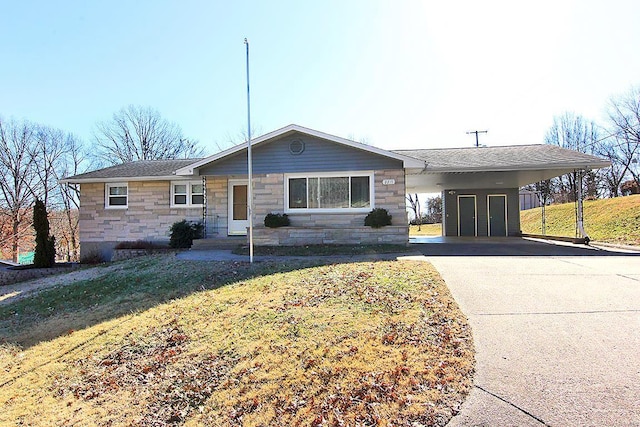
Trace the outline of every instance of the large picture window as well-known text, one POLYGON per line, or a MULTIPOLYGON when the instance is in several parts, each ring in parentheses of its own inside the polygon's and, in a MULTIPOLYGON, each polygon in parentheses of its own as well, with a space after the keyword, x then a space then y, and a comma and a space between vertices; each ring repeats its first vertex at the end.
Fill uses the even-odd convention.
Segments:
POLYGON ((112 209, 126 209, 128 206, 128 183, 106 183, 105 186, 105 208, 112 209))
POLYGON ((311 210, 316 211, 333 212, 356 211, 368 211, 372 208, 373 190, 373 174, 347 174, 341 175, 299 176, 287 176, 286 182, 287 188, 287 212, 297 212, 311 210))
POLYGON ((175 181, 171 183, 171 207, 202 207, 204 203, 204 184, 200 181, 175 181))

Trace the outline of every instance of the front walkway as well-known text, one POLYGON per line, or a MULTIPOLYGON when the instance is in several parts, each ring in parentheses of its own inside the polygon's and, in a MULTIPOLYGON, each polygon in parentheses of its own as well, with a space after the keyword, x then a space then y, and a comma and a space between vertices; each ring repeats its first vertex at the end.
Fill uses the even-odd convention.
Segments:
POLYGON ((472 326, 476 350, 475 387, 462 407, 460 414, 452 419, 448 426, 640 426, 640 256, 575 246, 551 245, 536 242, 512 241, 497 243, 476 242, 472 244, 416 245, 441 274, 472 326))

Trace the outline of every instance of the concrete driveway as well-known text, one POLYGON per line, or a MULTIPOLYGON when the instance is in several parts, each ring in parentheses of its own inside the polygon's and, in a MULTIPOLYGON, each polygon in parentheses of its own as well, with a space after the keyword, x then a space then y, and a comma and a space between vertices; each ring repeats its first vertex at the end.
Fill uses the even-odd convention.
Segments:
POLYGON ((415 245, 440 272, 471 324, 475 340, 477 368, 474 388, 459 414, 450 421, 450 426, 640 426, 640 256, 577 247, 514 240, 497 243, 465 245, 461 243, 446 245, 415 245))

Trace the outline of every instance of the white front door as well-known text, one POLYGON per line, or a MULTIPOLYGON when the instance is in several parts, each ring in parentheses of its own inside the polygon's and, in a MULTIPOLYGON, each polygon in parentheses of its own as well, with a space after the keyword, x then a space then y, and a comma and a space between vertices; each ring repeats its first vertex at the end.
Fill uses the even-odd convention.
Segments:
POLYGON ((248 196, 247 192, 248 188, 248 181, 244 180, 229 180, 228 189, 228 204, 229 208, 228 217, 228 235, 246 235, 249 226, 248 213, 248 196))

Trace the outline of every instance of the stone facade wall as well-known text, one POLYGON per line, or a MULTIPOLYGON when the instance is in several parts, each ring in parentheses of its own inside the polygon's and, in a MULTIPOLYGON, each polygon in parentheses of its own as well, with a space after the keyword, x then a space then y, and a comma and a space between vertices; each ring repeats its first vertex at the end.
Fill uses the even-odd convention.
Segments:
MULTIPOLYGON (((107 260, 111 258, 113 247, 120 241, 148 240, 153 241, 169 241, 169 227, 175 222, 184 219, 200 222, 203 218, 203 208, 170 208, 171 194, 170 181, 128 182, 128 209, 105 209, 105 183, 82 184, 80 202, 80 230, 81 258, 97 253, 107 260)), ((374 180, 375 206, 386 208, 393 217, 392 226, 407 226, 404 171, 399 169, 376 171, 374 180), (386 180, 394 180, 393 184, 382 184, 386 180)), ((206 238, 226 238, 228 221, 228 179, 246 179, 246 175, 227 177, 206 177, 207 212, 206 219, 206 238)), ((284 213, 284 198, 285 190, 284 173, 254 175, 254 226, 262 226, 266 213, 284 213)), ((343 229, 358 230, 363 226, 366 213, 300 213, 289 214, 292 227, 305 228, 332 229, 326 233, 341 233, 335 231, 343 229)), ((354 231, 351 241, 359 241, 360 231, 354 231)), ((327 241, 337 240, 326 235, 320 240, 327 241)), ((401 232, 406 241, 409 234, 401 232)))
MULTIPOLYGON (((264 175, 254 175, 254 183, 253 187, 254 199, 254 224, 259 225, 263 225, 265 216, 269 213, 284 213, 284 199, 285 195, 284 190, 284 174, 266 174, 264 175)), ((290 221, 294 221, 293 215, 290 221)))
POLYGON ((259 246, 289 246, 335 244, 393 244, 404 245, 408 243, 408 237, 409 227, 405 226, 388 226, 380 228, 374 228, 362 226, 358 227, 325 228, 321 227, 293 227, 267 228, 263 226, 254 228, 254 245, 259 246))
POLYGON ((408 242, 408 225, 405 197, 405 178, 403 170, 384 170, 375 172, 374 177, 375 208, 386 208, 392 216, 392 226, 375 229, 364 226, 364 219, 368 213, 288 213, 292 226, 273 229, 263 227, 264 216, 270 212, 283 213, 285 192, 284 174, 257 175, 254 184, 254 244, 267 246, 280 245, 291 246, 313 244, 376 244, 380 243, 403 244, 408 242), (392 180, 393 184, 384 183, 392 180))
POLYGON ((202 208, 170 208, 170 181, 128 182, 128 207, 124 209, 105 209, 105 183, 86 183, 81 185, 79 224, 80 232, 81 258, 89 255, 93 252, 100 252, 105 259, 110 259, 112 250, 116 243, 122 241, 148 240, 153 241, 169 241, 169 228, 175 222, 184 219, 196 221, 202 220, 202 208))
MULTIPOLYGON (((392 225, 404 226, 408 224, 405 200, 405 178, 403 170, 383 170, 375 172, 374 181, 375 207, 387 209, 392 216, 392 225), (386 185, 382 183, 386 180, 395 180, 394 184, 386 185)), ((284 174, 256 175, 254 182, 254 224, 261 226, 267 213, 283 213, 285 192, 284 174)), ((363 226, 367 213, 288 213, 292 227, 325 227, 334 228, 363 226)))
POLYGON ((207 177, 206 182, 207 211, 206 226, 206 238, 218 238, 227 236, 228 202, 228 179, 225 177, 207 177))
POLYGON ((407 226, 408 222, 406 203, 406 190, 404 170, 383 170, 375 172, 375 208, 386 208, 392 216, 392 225, 403 226, 407 226), (382 183, 386 180, 392 180, 396 183, 386 185, 382 183))
POLYGON ((126 260, 143 256, 158 254, 176 253, 180 251, 176 249, 115 249, 111 258, 111 262, 126 260))
POLYGON ((0 286, 9 285, 33 279, 57 274, 70 272, 75 268, 77 268, 77 264, 69 264, 64 266, 58 266, 51 268, 35 268, 12 270, 14 269, 0 269, 0 286))

